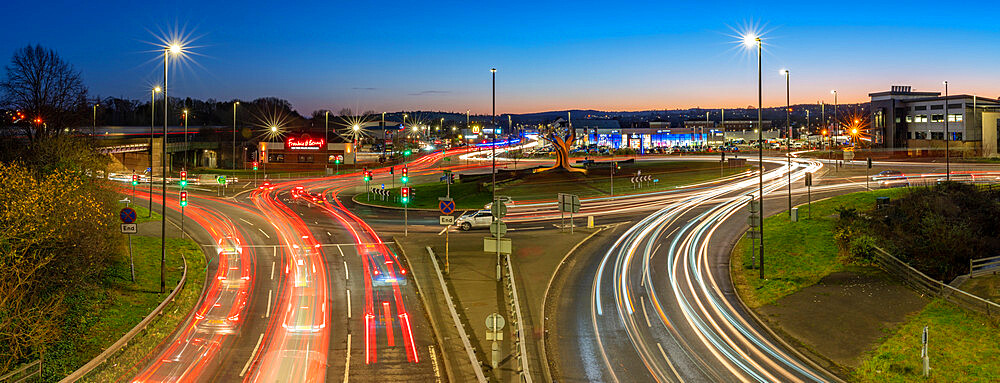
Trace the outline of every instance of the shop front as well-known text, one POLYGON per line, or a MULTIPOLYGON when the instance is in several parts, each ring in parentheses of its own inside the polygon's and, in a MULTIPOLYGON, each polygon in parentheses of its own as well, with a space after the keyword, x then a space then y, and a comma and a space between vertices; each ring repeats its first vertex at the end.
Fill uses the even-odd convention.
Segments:
POLYGON ((356 161, 356 152, 352 147, 352 143, 328 143, 321 137, 315 138, 307 134, 286 137, 282 142, 259 142, 257 154, 249 160, 253 162, 259 158, 269 170, 318 170, 326 168, 333 168, 337 165, 353 165, 356 161))

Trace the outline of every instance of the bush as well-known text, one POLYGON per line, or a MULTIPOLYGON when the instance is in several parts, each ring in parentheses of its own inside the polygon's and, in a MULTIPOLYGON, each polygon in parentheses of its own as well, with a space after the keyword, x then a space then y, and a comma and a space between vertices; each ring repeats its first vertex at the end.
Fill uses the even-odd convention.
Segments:
POLYGON ((878 241, 875 237, 865 234, 855 235, 850 241, 848 247, 849 261, 852 263, 870 263, 874 258, 876 245, 878 241))

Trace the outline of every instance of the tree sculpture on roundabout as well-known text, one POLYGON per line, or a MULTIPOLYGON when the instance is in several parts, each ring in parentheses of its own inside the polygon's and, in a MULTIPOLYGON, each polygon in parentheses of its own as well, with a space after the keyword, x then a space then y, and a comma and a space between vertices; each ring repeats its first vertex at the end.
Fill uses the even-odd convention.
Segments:
POLYGON ((587 170, 583 168, 572 167, 569 158, 569 151, 576 139, 576 134, 571 122, 568 119, 565 127, 558 124, 549 125, 542 129, 539 136, 546 141, 552 143, 556 153, 556 163, 551 167, 535 169, 535 173, 550 171, 561 171, 576 172, 586 174, 587 170))

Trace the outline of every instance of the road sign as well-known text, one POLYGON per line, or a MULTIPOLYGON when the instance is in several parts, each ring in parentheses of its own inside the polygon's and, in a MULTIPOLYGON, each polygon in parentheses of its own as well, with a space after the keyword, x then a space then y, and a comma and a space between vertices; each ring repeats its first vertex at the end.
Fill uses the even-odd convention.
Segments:
POLYGON ((506 224, 502 221, 498 220, 494 220, 490 226, 490 233, 496 237, 501 237, 506 234, 507 230, 506 224))
POLYGON ((130 224, 136 221, 137 216, 135 210, 127 207, 120 210, 119 216, 121 220, 124 224, 130 224))
POLYGON ((439 221, 440 225, 449 226, 454 224, 454 217, 449 215, 442 215, 444 216, 439 216, 439 221))
POLYGON ((491 213, 493 217, 498 218, 503 218, 507 213, 507 209, 506 205, 499 199, 494 201, 491 207, 491 213))
MULTIPOLYGON (((497 253, 497 238, 489 237, 484 237, 484 252, 493 253, 497 253)), ((500 238, 500 248, 499 253, 504 254, 511 254, 512 246, 511 239, 507 238, 500 238)))
POLYGON ((439 209, 442 214, 447 215, 452 213, 455 209, 455 205, 453 199, 444 199, 439 202, 439 209))
POLYGON ((502 330, 505 326, 505 320, 502 315, 498 313, 494 313, 487 316, 486 321, 486 327, 492 331, 497 331, 502 330))
POLYGON ((805 175, 805 186, 812 186, 813 184, 812 172, 807 172, 805 175))
POLYGON ((580 201, 578 196, 572 194, 558 193, 558 200, 559 210, 563 212, 578 213, 580 209, 580 201))
POLYGON ((124 234, 136 234, 137 232, 137 224, 133 223, 125 223, 121 224, 121 233, 124 234))

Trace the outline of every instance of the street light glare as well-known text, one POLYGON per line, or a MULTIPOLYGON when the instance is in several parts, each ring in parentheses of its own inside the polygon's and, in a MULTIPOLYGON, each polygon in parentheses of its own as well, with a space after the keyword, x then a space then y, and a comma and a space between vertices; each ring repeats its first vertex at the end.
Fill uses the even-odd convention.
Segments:
POLYGON ((835 94, 838 92, 835 90, 831 90, 830 92, 831 94, 835 94))
POLYGON ((790 72, 786 69, 781 69, 780 71, 779 69, 779 74, 784 75, 788 75, 789 73, 790 72))
POLYGON ((154 89, 155 92, 160 92, 163 90, 158 86, 157 85, 154 89))
POLYGON ((743 35, 742 38, 743 45, 748 48, 752 48, 759 40, 759 36, 757 36, 755 32, 751 32, 743 35))
POLYGON ((171 44, 169 47, 169 52, 174 54, 178 54, 181 53, 181 46, 178 44, 171 44))
POLYGON ((359 126, 358 124, 354 124, 352 128, 354 131, 358 131, 359 130, 359 126))
POLYGON ((278 129, 277 126, 271 126, 270 129, 271 132, 277 132, 278 129))

